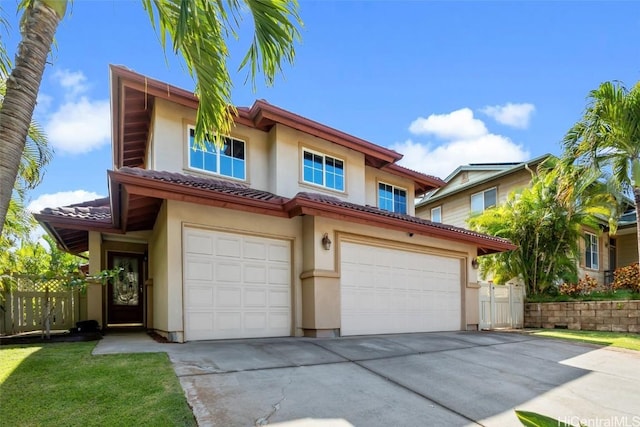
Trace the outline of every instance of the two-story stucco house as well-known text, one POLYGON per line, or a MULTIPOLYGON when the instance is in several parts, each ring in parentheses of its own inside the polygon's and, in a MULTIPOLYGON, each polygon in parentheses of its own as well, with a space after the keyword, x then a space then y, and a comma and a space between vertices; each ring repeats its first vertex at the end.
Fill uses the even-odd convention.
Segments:
MULTIPOLYGON (((551 155, 547 154, 525 162, 511 163, 488 163, 464 165, 459 167, 445 179, 446 184, 432 191, 416 205, 416 215, 423 218, 460 227, 467 227, 467 221, 471 215, 505 202, 510 193, 522 189, 530 184, 532 175, 540 164, 551 155)), ((602 230, 584 229, 585 239, 579 242, 581 256, 577 263, 580 278, 588 275, 597 279, 600 284, 608 282, 612 279, 612 270, 618 267, 625 266, 637 260, 637 241, 635 233, 635 223, 620 222, 620 228, 615 236, 608 233, 608 228, 604 222, 602 230)))
POLYGON ((73 254, 89 250, 90 273, 117 266, 123 270, 114 284, 89 287, 81 317, 98 320, 104 326, 138 325, 152 329, 173 341, 282 336, 325 336, 476 329, 478 324, 478 284, 472 262, 478 255, 513 249, 513 245, 504 240, 414 217, 414 197, 444 185, 442 180, 397 166, 401 154, 258 100, 249 108, 239 108, 233 130, 220 149, 212 144, 194 145, 193 130, 198 100, 192 93, 117 66, 111 66, 113 170, 108 171, 109 197, 66 207, 47 208, 35 216, 61 247, 73 254))

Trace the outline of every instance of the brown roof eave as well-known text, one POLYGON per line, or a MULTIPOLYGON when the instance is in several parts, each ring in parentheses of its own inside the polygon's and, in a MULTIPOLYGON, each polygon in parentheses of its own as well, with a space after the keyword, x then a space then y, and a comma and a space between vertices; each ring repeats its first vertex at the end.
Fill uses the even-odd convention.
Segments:
POLYGON ((280 123, 289 127, 358 151, 387 163, 393 163, 403 158, 402 154, 359 138, 277 107, 261 100, 257 100, 251 108, 250 113, 254 120, 256 127, 260 128, 266 126, 261 122, 266 122, 266 124, 276 123, 280 123))
POLYGON ((70 218, 62 217, 57 215, 41 214, 34 214, 34 216, 39 223, 43 225, 46 223, 46 225, 60 228, 102 232, 107 231, 111 233, 122 233, 122 231, 114 227, 111 222, 90 220, 86 219, 70 218))
POLYGON ((396 164, 390 164, 382 168, 393 172, 394 173, 412 179, 416 185, 416 194, 421 194, 444 186, 446 182, 439 178, 423 174, 401 166, 396 164))
POLYGON ((449 240, 460 241, 476 245, 478 249, 478 255, 484 255, 516 249, 518 246, 505 242, 497 241, 479 236, 475 236, 441 228, 408 222, 401 222, 397 219, 354 210, 342 207, 311 200, 296 197, 285 204, 285 209, 291 217, 302 215, 313 215, 378 226, 389 229, 449 240))
POLYGON ((205 189, 190 188, 178 183, 165 182, 143 177, 126 174, 115 171, 108 171, 109 179, 113 184, 123 185, 128 193, 162 199, 182 201, 186 202, 240 210, 256 213, 284 217, 289 217, 283 209, 282 202, 278 200, 268 201, 241 197, 237 195, 220 193, 205 189))

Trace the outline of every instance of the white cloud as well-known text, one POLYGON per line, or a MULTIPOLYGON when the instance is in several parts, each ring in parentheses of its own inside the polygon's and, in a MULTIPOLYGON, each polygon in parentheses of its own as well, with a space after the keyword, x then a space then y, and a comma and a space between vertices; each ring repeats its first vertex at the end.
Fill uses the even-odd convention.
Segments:
POLYGON ((420 117, 410 124, 409 131, 414 134, 421 134, 434 135, 443 139, 451 139, 474 138, 488 133, 486 126, 481 120, 474 118, 472 110, 468 108, 463 108, 447 114, 433 114, 426 118, 420 117))
POLYGON ((91 100, 85 96, 78 99, 61 104, 49 117, 45 126, 45 130, 50 142, 56 150, 73 154, 85 153, 99 148, 110 143, 110 105, 108 100, 91 100))
POLYGON ((481 109, 480 111, 496 120, 499 123, 516 128, 525 129, 529 126, 530 119, 535 110, 535 105, 528 103, 524 103, 518 104, 508 103, 504 105, 488 106, 481 109))
POLYGON ((45 208, 50 208, 66 206, 86 201, 90 201, 104 197, 94 192, 83 190, 77 190, 73 191, 68 191, 41 195, 29 203, 27 208, 30 212, 37 213, 41 211, 45 208))
POLYGON ((67 69, 60 70, 56 70, 53 76, 54 80, 64 89, 67 91, 66 96, 70 98, 86 92, 89 88, 86 76, 80 71, 73 72, 67 69))
MULTIPOLYGON (((85 75, 80 71, 72 71, 63 69, 56 71, 53 75, 53 80, 63 89, 62 103, 52 108, 44 108, 45 118, 42 122, 50 142, 54 149, 58 152, 74 154, 82 154, 102 147, 110 143, 110 105, 108 99, 98 100, 91 99, 87 94, 90 86, 85 75)), ((46 107, 50 107, 52 97, 48 95, 41 95, 46 107)))
POLYGON ((406 141, 393 144, 390 148, 403 154, 403 158, 399 163, 408 168, 439 177, 445 178, 459 166, 471 163, 510 162, 517 162, 527 160, 531 155, 523 146, 513 142, 509 137, 495 134, 489 132, 483 121, 474 118, 473 113, 470 109, 464 108, 447 114, 431 115, 427 118, 419 118, 412 123, 409 130, 416 134, 430 134, 446 141, 436 144, 429 142, 422 143, 410 139, 406 141))

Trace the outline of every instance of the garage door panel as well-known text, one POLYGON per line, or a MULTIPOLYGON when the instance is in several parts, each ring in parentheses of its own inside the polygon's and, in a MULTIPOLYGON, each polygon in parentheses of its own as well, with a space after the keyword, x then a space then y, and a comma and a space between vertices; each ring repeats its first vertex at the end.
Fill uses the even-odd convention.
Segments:
POLYGON ((264 337, 289 336, 291 331, 291 254, 289 241, 205 230, 185 228, 184 262, 185 270, 184 296, 185 340, 192 340, 264 337))
POLYGON ((217 286, 215 294, 216 298, 214 303, 206 305, 209 307, 220 308, 231 308, 238 307, 241 303, 242 300, 241 289, 236 287, 224 286, 217 286))
POLYGON ((267 290, 260 288, 245 288, 244 293, 244 307, 249 308, 263 308, 263 309, 267 307, 267 290))
POLYGON ((198 254, 209 255, 213 254, 214 240, 211 236, 204 236, 200 234, 190 232, 185 234, 185 251, 190 254, 198 254))
POLYGON ((215 278, 216 282, 236 283, 240 283, 242 279, 242 264, 238 262, 231 263, 229 262, 217 262, 214 269, 215 273, 215 278))
POLYGON ((244 264, 244 282, 249 283, 264 284, 267 280, 267 267, 263 264, 244 264))
POLYGON ((273 243, 269 245, 269 261, 275 262, 279 262, 289 264, 291 256, 290 248, 289 244, 279 243, 273 243))
POLYGON ((268 280, 269 285, 286 285, 288 288, 290 281, 290 271, 288 266, 282 266, 278 265, 276 266, 270 266, 268 270, 269 275, 268 280))
POLYGON ((456 258, 367 245, 348 242, 343 242, 341 246, 341 335, 414 332, 446 330, 459 330, 461 326, 461 292, 460 259, 456 258))
POLYGON ((216 236, 216 251, 215 255, 218 257, 223 257, 235 259, 240 257, 241 253, 241 242, 239 238, 232 236, 228 237, 224 237, 216 236))
POLYGON ((269 308, 288 308, 290 305, 290 299, 288 290, 282 289, 284 290, 277 290, 273 289, 269 291, 269 308))
POLYGON ((191 286, 188 290, 185 297, 185 302, 187 306, 192 307, 205 306, 203 307, 211 306, 214 300, 213 291, 212 287, 195 286, 191 286))
POLYGON ((267 250, 268 252, 267 244, 253 240, 249 241, 245 240, 243 248, 243 259, 266 260, 267 258, 267 250))
POLYGON ((210 281, 213 276, 213 269, 210 260, 208 259, 198 257, 190 258, 185 267, 185 276, 186 280, 193 280, 210 281))

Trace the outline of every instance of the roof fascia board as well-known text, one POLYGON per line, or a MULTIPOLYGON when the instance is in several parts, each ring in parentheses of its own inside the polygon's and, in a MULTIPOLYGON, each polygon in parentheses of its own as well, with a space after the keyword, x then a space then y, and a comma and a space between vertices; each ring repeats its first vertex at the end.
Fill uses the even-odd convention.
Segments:
POLYGON ((84 219, 60 217, 56 215, 42 214, 33 214, 37 221, 42 224, 47 224, 54 227, 79 230, 94 231, 107 231, 117 233, 122 233, 122 231, 115 228, 111 222, 97 221, 84 219))
MULTIPOLYGON (((546 153, 546 155, 535 158, 530 161, 521 163, 517 166, 490 176, 478 181, 473 181, 450 192, 440 195, 436 194, 428 199, 417 204, 416 208, 427 205, 445 198, 487 183, 497 179, 502 178, 516 172, 526 169, 532 165, 538 164, 551 155, 546 153)), ((444 190, 443 186, 440 190, 444 190)))
POLYGON ((486 254, 516 249, 518 247, 510 243, 494 241, 490 239, 459 233, 449 230, 408 222, 403 222, 397 219, 374 215, 370 213, 355 211, 343 207, 328 205, 324 203, 296 197, 285 204, 285 210, 290 213, 290 217, 302 215, 313 215, 323 217, 328 217, 370 225, 375 225, 383 228, 419 234, 425 236, 464 242, 476 245, 479 253, 486 254))
POLYGON ((289 216, 282 210, 282 201, 267 201, 244 198, 234 195, 219 193, 204 189, 190 188, 180 184, 160 181, 150 178, 130 175, 114 171, 108 171, 110 180, 113 184, 125 186, 126 193, 163 199, 182 201, 211 206, 243 210, 263 214, 284 217, 289 216))

